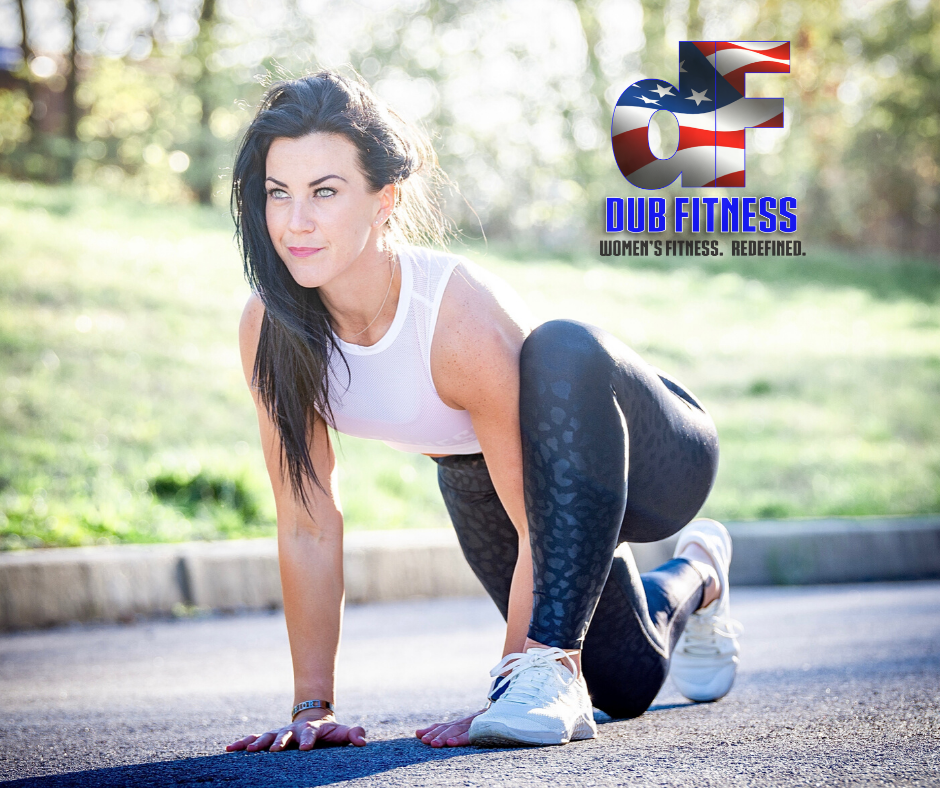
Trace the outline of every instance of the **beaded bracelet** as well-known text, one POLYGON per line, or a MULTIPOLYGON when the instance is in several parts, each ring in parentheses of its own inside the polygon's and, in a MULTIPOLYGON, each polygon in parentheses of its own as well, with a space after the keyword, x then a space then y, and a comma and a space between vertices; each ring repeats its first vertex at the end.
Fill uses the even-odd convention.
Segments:
POLYGON ((298 713, 304 710, 312 708, 324 708, 328 710, 332 713, 334 710, 334 706, 330 701, 322 700, 309 700, 296 705, 292 708, 292 722, 298 713))

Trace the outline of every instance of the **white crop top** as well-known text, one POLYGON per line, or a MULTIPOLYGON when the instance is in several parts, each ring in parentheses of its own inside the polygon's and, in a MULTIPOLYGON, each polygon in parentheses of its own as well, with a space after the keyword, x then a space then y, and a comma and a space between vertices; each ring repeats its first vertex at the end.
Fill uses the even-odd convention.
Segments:
POLYGON ((468 412, 451 408, 443 403, 434 386, 430 370, 431 343, 443 294, 451 273, 461 257, 416 247, 403 247, 399 252, 401 271, 401 289, 394 319, 387 333, 375 345, 363 346, 348 343, 336 337, 336 342, 345 357, 349 370, 335 351, 331 356, 329 372, 329 398, 335 429, 342 433, 364 438, 377 439, 400 451, 433 454, 472 454, 481 452, 468 412))

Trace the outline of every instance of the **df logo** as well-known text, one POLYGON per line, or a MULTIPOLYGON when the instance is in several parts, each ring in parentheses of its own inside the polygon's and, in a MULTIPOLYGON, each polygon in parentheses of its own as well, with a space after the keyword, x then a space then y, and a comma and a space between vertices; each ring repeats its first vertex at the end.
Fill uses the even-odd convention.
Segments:
POLYGON ((621 94, 613 113, 611 136, 615 159, 624 177, 635 186, 649 190, 667 187, 681 174, 683 187, 745 186, 745 128, 783 128, 783 98, 745 98, 745 78, 747 73, 788 73, 790 69, 790 42, 686 42, 679 43, 679 88, 655 78, 636 81, 621 94), (669 159, 658 159, 649 147, 649 123, 654 113, 661 110, 673 113, 679 124, 678 150, 669 159))

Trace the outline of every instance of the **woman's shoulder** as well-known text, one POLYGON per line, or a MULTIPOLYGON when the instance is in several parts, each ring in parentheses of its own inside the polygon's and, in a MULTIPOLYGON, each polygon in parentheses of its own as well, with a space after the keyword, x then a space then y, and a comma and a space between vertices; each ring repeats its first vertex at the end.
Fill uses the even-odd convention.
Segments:
POLYGON ((239 325, 239 348, 245 375, 250 387, 255 357, 257 351, 265 309, 262 300, 253 290, 243 310, 239 325))
POLYGON ((454 266, 442 296, 435 338, 435 343, 440 338, 442 347, 478 342, 485 343, 489 339, 498 341, 507 336, 518 337, 527 335, 535 324, 526 304, 509 283, 482 265, 463 255, 449 255, 454 266))
POLYGON ((264 305, 261 299, 255 291, 252 291, 246 303, 241 316, 239 327, 239 333, 240 339, 250 338, 253 335, 256 340, 260 332, 261 325, 265 311, 264 305))
POLYGON ((534 324, 527 306, 508 283, 481 265, 462 255, 455 266, 444 291, 431 350, 431 372, 439 395, 448 406, 474 410, 483 403, 493 402, 492 393, 511 385, 513 376, 518 374, 518 360, 522 344, 534 324))
POLYGON ((445 300, 462 302, 467 301, 478 307, 493 307, 501 304, 504 308, 514 310, 525 309, 525 305, 508 282, 466 255, 424 247, 405 247, 417 264, 436 268, 442 271, 451 269, 444 295, 445 300))

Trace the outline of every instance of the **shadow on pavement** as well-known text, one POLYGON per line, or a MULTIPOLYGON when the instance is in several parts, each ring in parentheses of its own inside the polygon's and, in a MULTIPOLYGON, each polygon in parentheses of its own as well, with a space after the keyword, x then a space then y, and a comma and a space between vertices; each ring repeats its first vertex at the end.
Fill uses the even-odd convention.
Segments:
POLYGON ((661 711, 700 705, 694 701, 687 701, 683 702, 664 704, 658 704, 650 706, 645 713, 661 711))
POLYGON ((128 766, 81 771, 52 776, 26 778, 2 783, 9 788, 40 786, 95 788, 134 786, 197 785, 218 784, 228 786, 264 786, 268 788, 293 788, 297 786, 321 786, 380 774, 400 767, 458 758, 468 759, 467 767, 468 777, 472 775, 474 756, 485 755, 493 750, 470 747, 433 749, 415 739, 401 738, 371 742, 364 747, 333 747, 301 752, 297 750, 249 753, 237 752, 128 766))

